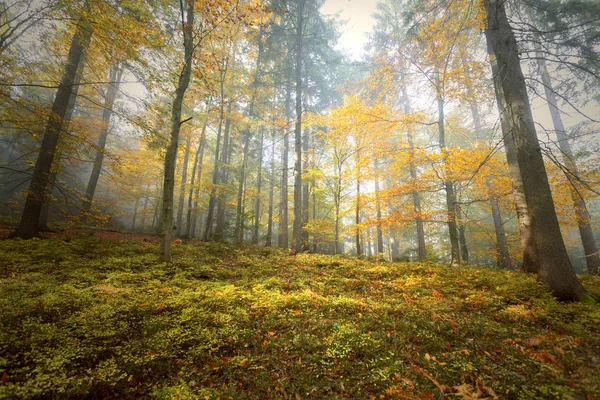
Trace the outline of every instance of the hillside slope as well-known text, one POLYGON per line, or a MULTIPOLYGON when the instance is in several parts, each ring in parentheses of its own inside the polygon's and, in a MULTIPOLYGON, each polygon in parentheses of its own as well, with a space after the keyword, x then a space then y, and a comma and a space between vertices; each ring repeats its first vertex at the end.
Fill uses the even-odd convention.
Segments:
MULTIPOLYGON (((453 268, 433 264, 389 263, 319 255, 289 256, 275 249, 243 248, 193 242, 175 244, 173 266, 156 263, 158 247, 152 238, 92 233, 80 232, 27 241, 0 240, 0 398, 273 398, 434 399, 442 393, 452 398, 589 398, 600 397, 600 308, 593 304, 559 304, 530 276, 521 273, 469 267, 453 268)), ((589 291, 600 291, 600 277, 581 277, 589 291)))

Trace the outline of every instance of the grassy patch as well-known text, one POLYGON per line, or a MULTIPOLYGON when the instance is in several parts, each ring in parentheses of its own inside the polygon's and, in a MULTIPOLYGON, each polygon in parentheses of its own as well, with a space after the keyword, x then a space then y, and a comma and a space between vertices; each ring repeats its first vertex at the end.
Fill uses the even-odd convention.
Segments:
MULTIPOLYGON (((158 263, 157 245, 151 241, 130 241, 96 235, 54 236, 44 240, 2 240, 0 249, 0 398, 219 398, 377 398, 439 398, 442 394, 462 398, 582 398, 600 395, 600 308, 593 304, 560 304, 530 277, 520 273, 466 267, 455 269, 433 264, 387 263, 319 255, 289 256, 276 250, 254 248, 242 249, 222 245, 186 242, 175 246, 173 266, 158 263)), ((587 289, 600 292, 600 278, 584 277, 587 289)))

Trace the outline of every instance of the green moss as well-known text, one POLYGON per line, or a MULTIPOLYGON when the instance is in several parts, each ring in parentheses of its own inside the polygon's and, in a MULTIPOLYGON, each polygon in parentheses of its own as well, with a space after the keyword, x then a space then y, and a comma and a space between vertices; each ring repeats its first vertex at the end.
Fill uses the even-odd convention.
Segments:
MULTIPOLYGON (((600 350, 600 309, 594 301, 566 304, 557 302, 528 274, 475 268, 452 268, 431 263, 394 263, 320 255, 301 255, 292 257, 276 249, 236 248, 221 244, 186 242, 173 248, 175 262, 169 266, 157 262, 158 247, 146 242, 120 242, 90 235, 66 239, 58 235, 46 240, 0 240, 0 378, 0 398, 246 398, 358 398, 429 397, 434 396, 491 390, 501 398, 582 398, 600 395, 598 380, 600 350)), ((590 293, 600 293, 600 277, 583 277, 584 284, 590 293)))

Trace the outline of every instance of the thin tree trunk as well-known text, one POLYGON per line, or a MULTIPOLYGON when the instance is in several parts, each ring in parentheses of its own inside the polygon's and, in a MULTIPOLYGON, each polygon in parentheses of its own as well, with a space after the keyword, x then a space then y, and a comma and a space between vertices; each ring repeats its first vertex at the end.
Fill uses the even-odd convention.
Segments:
MULTIPOLYGON (((499 205, 498 199, 492 190, 492 186, 489 179, 487 179, 485 184, 489 191, 490 195, 490 203, 494 224, 496 240, 496 246, 498 265, 505 269, 513 269, 513 266, 508 247, 501 211, 499 205)), ((483 126, 481 122, 481 117, 478 106, 474 101, 470 105, 476 132, 479 140, 483 140, 484 138, 483 126)), ((468 88, 472 96, 472 91, 470 87, 468 88)))
POLYGON ((376 208, 376 213, 377 223, 376 227, 377 241, 377 252, 379 256, 384 252, 383 239, 383 232, 381 224, 382 213, 381 210, 380 187, 378 164, 376 160, 374 163, 375 177, 375 186, 376 208))
POLYGON ((356 188, 356 195, 355 216, 356 232, 355 230, 356 252, 357 256, 361 256, 363 253, 361 243, 361 237, 359 225, 361 223, 360 212, 360 196, 361 190, 360 171, 358 166, 360 162, 360 151, 357 151, 357 165, 356 188))
POLYGON ((141 211, 142 218, 140 223, 141 227, 140 230, 143 231, 145 227, 146 221, 146 216, 149 198, 149 197, 147 194, 144 199, 143 208, 142 213, 141 211))
MULTIPOLYGON (((160 250, 160 260, 167 263, 171 263, 171 244, 173 221, 173 200, 175 180, 175 170, 179 138, 179 134, 182 122, 181 118, 184 96, 189 84, 191 75, 191 69, 193 60, 194 46, 193 40, 194 36, 194 0, 188 0, 187 5, 187 17, 183 27, 185 57, 183 70, 180 73, 173 103, 171 123, 171 132, 165 158, 165 165, 163 189, 163 199, 162 210, 163 208, 160 250)), ((182 21, 184 12, 182 8, 182 21)))
POLYGON ((257 184, 257 194, 254 200, 254 226, 252 236, 252 244, 258 244, 259 240, 260 215, 261 209, 261 200, 262 178, 263 151, 264 139, 264 128, 261 128, 259 147, 258 171, 257 184))
POLYGON ((534 46, 536 51, 537 61, 550 113, 558 141, 559 148, 562 154, 563 163, 566 169, 565 173, 568 179, 571 184, 570 189, 575 214, 586 259, 588 274, 597 275, 600 265, 600 257, 592 228, 590 223, 591 217, 588 211, 587 206, 583 197, 584 188, 580 180, 578 168, 569 141, 558 106, 557 98, 554 92, 552 80, 548 71, 540 43, 541 38, 538 32, 534 30, 534 46))
POLYGON ((137 215, 139 203, 139 196, 136 196, 135 201, 132 219, 131 231, 135 231, 137 215))
POLYGON ((272 145, 271 150, 270 173, 269 205, 268 206, 268 218, 266 240, 265 246, 271 247, 273 242, 273 208, 274 198, 275 176, 275 129, 272 130, 271 139, 272 145))
MULTIPOLYGON (((446 200, 448 219, 448 225, 451 248, 451 264, 456 265, 460 264, 460 254, 459 237, 456 220, 456 195, 454 189, 454 183, 446 177, 444 183, 446 194, 446 200)), ((444 101, 439 93, 437 98, 439 118, 438 123, 440 148, 443 154, 446 150, 444 119, 444 101)), ((439 78, 437 78, 438 91, 440 90, 439 85, 440 85, 439 78)), ((444 155, 444 163, 446 157, 444 155)))
POLYGON ((246 130, 244 137, 245 139, 243 151, 243 159, 242 164, 240 170, 240 177, 238 187, 238 194, 237 201, 236 216, 235 231, 234 236, 237 243, 243 243, 243 238, 244 224, 245 222, 243 206, 244 200, 244 192, 246 176, 246 169, 249 146, 251 135, 250 131, 246 130))
MULTIPOLYGON (((416 216, 415 221, 417 237, 418 253, 418 257, 419 261, 424 261, 426 258, 426 248, 423 219, 421 215, 422 211, 420 193, 416 190, 412 190, 413 205, 413 209, 416 216)), ((406 133, 407 138, 410 149, 409 173, 414 186, 416 184, 418 179, 417 170, 414 161, 415 148, 414 143, 413 130, 410 126, 406 133)), ((410 115, 412 111, 405 84, 401 84, 401 88, 405 114, 410 115)), ((398 239, 394 239, 394 242, 392 250, 392 260, 399 255, 399 246, 398 239)))
POLYGON ((456 204, 456 217, 458 229, 459 237, 459 242, 461 258, 461 263, 465 264, 469 264, 469 253, 466 238, 466 225, 463 218, 462 210, 459 204, 456 204))
MULTIPOLYGON (((303 228, 309 223, 309 196, 310 198, 309 184, 305 179, 302 186, 302 227, 303 227, 301 234, 301 251, 306 252, 310 250, 309 243, 309 231, 303 228)), ((309 129, 305 127, 302 142, 304 156, 302 164, 302 170, 303 172, 307 171, 308 165, 309 139, 309 129)))
POLYGON ((518 46, 505 12, 504 3, 497 0, 483 0, 487 13, 487 25, 486 34, 490 41, 492 49, 498 63, 499 74, 498 78, 503 91, 511 134, 514 140, 517 152, 518 163, 528 208, 531 213, 532 231, 534 236, 539 266, 538 279, 559 299, 568 301, 579 300, 585 294, 585 290, 574 273, 562 238, 542 155, 534 124, 524 78, 518 56, 518 46))
POLYGON ((295 109, 296 115, 295 132, 294 179, 294 213, 293 234, 292 238, 293 246, 293 253, 300 253, 303 249, 302 240, 301 236, 303 227, 302 214, 302 67, 303 45, 303 33, 304 7, 307 0, 298 0, 297 20, 296 29, 296 90, 295 109))
POLYGON ((203 156, 205 145, 205 134, 208 121, 208 116, 205 120, 195 156, 191 179, 188 201, 188 207, 186 221, 186 230, 187 228, 186 236, 192 239, 195 235, 196 216, 197 212, 198 200, 201 179, 203 156), (196 177, 196 171, 198 171, 197 178, 196 177))
POLYGON ((116 62, 112 67, 110 73, 110 78, 111 82, 107 88, 102 119, 102 129, 99 136, 96 152, 95 159, 87 186, 82 208, 84 214, 90 211, 93 200, 100 175, 104 158, 105 148, 110 126, 110 119, 113 112, 113 108, 120 84, 123 72, 122 66, 116 62))
POLYGON ((217 132, 212 180, 212 184, 204 230, 203 241, 208 241, 212 239, 212 227, 216 198, 216 187, 219 181, 219 170, 222 130, 224 118, 224 83, 227 70, 226 66, 221 72, 220 93, 220 107, 219 124, 217 132))
POLYGON ((187 178, 187 173, 189 165, 189 157, 191 141, 191 137, 188 137, 186 141, 185 151, 183 164, 181 181, 177 213, 175 233, 176 237, 181 237, 183 230, 183 216, 187 178))
MULTIPOLYGON (((19 225, 14 235, 26 240, 38 235, 38 231, 43 198, 48 189, 48 178, 52 165, 72 90, 79 64, 88 48, 92 34, 92 28, 83 16, 79 22, 77 30, 72 40, 66 64, 54 101, 44 134, 39 155, 35 165, 27 197, 19 225)), ((89 12, 90 6, 86 0, 83 13, 89 12)))
MULTIPOLYGON (((232 110, 233 102, 230 101, 227 108, 227 116, 225 122, 225 127, 223 139, 223 149, 221 154, 221 158, 219 176, 219 182, 223 188, 227 187, 229 180, 229 166, 233 147, 230 135, 231 127, 231 121, 230 117, 232 110)), ((215 233, 215 239, 220 240, 224 240, 225 218, 225 211, 227 199, 227 195, 226 191, 221 190, 217 198, 217 207, 215 233)))
MULTIPOLYGON (((289 154, 289 132, 287 129, 284 133, 282 163, 282 178, 280 192, 281 197, 280 212, 280 219, 278 236, 279 242, 279 246, 283 249, 288 249, 289 243, 288 225, 289 223, 288 196, 288 190, 289 154)), ((292 113, 291 106, 291 95, 292 87, 291 74, 288 68, 286 90, 286 100, 285 104, 286 112, 286 119, 290 122, 292 113)))

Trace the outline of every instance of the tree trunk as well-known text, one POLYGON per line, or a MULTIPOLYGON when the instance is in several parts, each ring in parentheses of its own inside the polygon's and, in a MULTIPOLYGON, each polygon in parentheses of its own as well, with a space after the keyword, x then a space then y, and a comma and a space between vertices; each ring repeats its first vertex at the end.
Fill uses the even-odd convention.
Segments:
MULTIPOLYGON (((454 183, 446 176, 444 184, 446 193, 446 200, 448 219, 448 225, 451 248, 451 265, 457 265, 460 263, 460 253, 459 238, 456 220, 456 195, 454 189, 454 183)), ((444 102, 441 96, 439 87, 440 85, 439 78, 436 77, 437 82, 438 98, 437 98, 439 118, 438 123, 440 148, 443 154, 446 151, 444 118, 444 102)), ((444 163, 446 158, 444 154, 444 163)))
POLYGON ((110 124, 110 119, 113 112, 113 108, 120 84, 123 72, 122 66, 116 62, 112 67, 110 73, 110 79, 112 83, 108 84, 102 118, 102 128, 99 137, 96 152, 95 159, 87 186, 82 208, 84 214, 90 211, 101 171, 104 157, 106 143, 109 132, 110 124))
POLYGON ((219 181, 219 171, 222 130, 225 110, 224 109, 224 86, 227 69, 226 65, 225 68, 221 71, 220 94, 221 92, 219 124, 217 132, 212 180, 212 184, 204 230, 203 241, 208 241, 212 239, 212 227, 216 198, 216 187, 219 181))
POLYGON ((136 196, 134 206, 133 214, 132 219, 131 230, 134 231, 135 231, 137 215, 139 203, 139 196, 136 196))
MULTIPOLYGON (((424 231, 424 224, 421 215, 422 209, 421 207, 420 194, 417 190, 412 190, 413 205, 413 209, 416 216, 415 223, 416 227, 418 250, 418 257, 419 261, 424 261, 426 258, 426 247, 424 231)), ((413 129, 409 127, 406 133, 408 142, 410 149, 409 173, 414 185, 416 184, 418 179, 417 170, 414 161, 415 148, 413 134, 413 129)), ((404 104, 404 110, 406 115, 410 115, 412 111, 405 84, 401 84, 402 100, 404 104)), ((392 260, 400 255, 397 253, 394 257, 394 252, 398 253, 399 251, 398 244, 399 246, 398 240, 394 238, 394 243, 392 247, 392 260)))
POLYGON ((540 36, 538 32, 534 30, 534 46, 536 50, 537 62, 541 77, 550 113, 558 141, 559 148, 561 152, 563 163, 566 168, 565 174, 571 184, 570 189, 575 214, 586 259, 588 274, 597 275, 600 265, 600 257, 590 222, 591 218, 589 213, 583 196, 584 188, 580 180, 578 169, 560 113, 556 96, 554 92, 552 80, 548 71, 540 45, 540 36))
MULTIPOLYGON (((23 212, 15 236, 25 239, 29 239, 38 235, 38 231, 43 198, 48 189, 48 176, 51 169, 73 86, 77 74, 78 66, 89 46, 92 34, 92 28, 83 16, 79 22, 77 30, 72 40, 65 68, 54 100, 53 105, 46 127, 42 141, 40 152, 34 168, 33 174, 23 212)), ((86 0, 83 13, 89 12, 89 4, 86 0)))
POLYGON ((274 198, 275 176, 275 129, 273 129, 271 136, 271 144, 272 142, 271 150, 270 173, 269 205, 268 206, 268 218, 266 240, 265 246, 271 247, 273 242, 273 206, 274 198))
MULTIPOLYGON (((288 226, 289 222, 288 201, 288 189, 289 155, 289 131, 286 129, 284 133, 282 163, 282 178, 280 192, 281 199, 280 210, 279 235, 279 246, 283 249, 288 249, 289 243, 288 226)), ((285 101, 286 117, 287 121, 290 121, 292 112, 291 107, 291 97, 292 85, 290 68, 287 73, 286 94, 286 103, 285 101)))
POLYGON ((378 164, 376 160, 374 163, 374 168, 376 176, 375 177, 375 185, 376 207, 376 213, 377 223, 376 227, 377 241, 377 250, 378 256, 384 252, 383 239, 383 233, 381 223, 382 214, 381 210, 380 189, 379 177, 378 164))
POLYGON ((205 120, 195 156, 190 185, 187 214, 186 219, 186 236, 192 239, 195 235, 196 216, 197 212, 198 200, 201 179, 203 156, 205 145, 205 134, 208 121, 208 116, 205 120), (198 171, 197 178, 196 177, 196 171, 198 171))
MULTIPOLYGON (((303 228, 309 223, 309 201, 310 195, 309 184, 304 178, 302 186, 302 218, 301 247, 301 251, 306 252, 310 251, 309 242, 309 231, 303 228)), ((302 143, 304 156, 302 164, 302 170, 304 174, 308 168, 309 140, 310 137, 308 128, 305 128, 302 143)))
POLYGON ((361 223, 360 212, 360 191, 361 187, 359 166, 360 160, 360 151, 357 151, 357 165, 356 188, 356 195, 355 216, 355 220, 356 228, 355 232, 356 252, 357 256, 361 256, 363 253, 361 243, 361 237, 359 225, 361 223))
MULTIPOLYGON (((230 101, 227 108, 227 116, 225 122, 225 127, 223 139, 223 149, 221 154, 221 158, 218 181, 223 188, 228 187, 229 177, 229 166, 233 147, 230 135, 231 127, 231 121, 230 117, 232 110, 233 102, 230 101)), ((217 207, 215 233, 215 239, 220 241, 224 239, 225 219, 225 211, 227 199, 227 191, 221 190, 217 198, 217 207)))
POLYGON ((295 110, 296 115, 295 132, 294 179, 294 213, 293 234, 292 238, 293 246, 293 253, 300 253, 303 249, 302 239, 301 236, 303 227, 302 212, 302 83, 303 29, 303 16, 306 0, 298 0, 297 20, 296 29, 296 87, 295 110))
POLYGON ((245 140, 243 150, 243 158, 240 170, 240 177, 238 185, 238 192, 236 214, 236 219, 234 236, 237 243, 243 243, 243 236, 245 219, 244 215, 244 192, 246 176, 246 168, 249 148, 249 144, 251 139, 251 134, 249 130, 246 130, 245 134, 243 135, 245 140))
POLYGON ((497 0, 484 0, 488 25, 486 31, 499 67, 499 81, 502 87, 507 110, 510 133, 513 137, 517 152, 518 163, 528 208, 531 214, 531 221, 539 265, 538 278, 558 299, 567 301, 580 300, 585 290, 574 273, 562 238, 542 155, 534 124, 524 78, 518 56, 518 46, 505 12, 504 3, 497 0))
POLYGON ((179 197, 176 223, 175 232, 175 237, 181 237, 183 230, 183 213, 187 180, 187 173, 189 165, 189 155, 190 151, 191 137, 188 137, 186 141, 185 151, 183 164, 181 181, 179 197))
POLYGON ((252 235, 252 244, 259 244, 260 211, 261 213, 261 200, 262 178, 263 150, 264 140, 264 127, 263 127, 260 134, 259 149, 257 185, 257 194, 254 200, 254 225, 252 235))
POLYGON ((513 182, 513 193, 519 228, 521 245, 523 252, 523 258, 522 271, 530 273, 538 273, 538 266, 535 242, 531 226, 531 217, 528 210, 524 192, 522 179, 518 163, 516 147, 511 133, 506 103, 504 97, 502 86, 500 82, 499 68, 495 57, 492 50, 490 41, 486 34, 487 47, 493 78, 498 110, 500 117, 500 123, 502 132, 510 178, 513 182))
POLYGON ((462 212, 460 205, 456 204, 456 218, 458 227, 459 237, 459 242, 461 258, 461 263, 465 264, 469 264, 469 253, 466 238, 466 225, 464 222, 462 212))
POLYGON ((141 213, 142 217, 140 224, 141 227, 140 228, 141 231, 144 231, 146 220, 146 216, 149 198, 149 197, 147 194, 144 199, 143 208, 143 209, 141 213))
MULTIPOLYGON (((188 0, 187 5, 187 20, 183 27, 185 57, 183 70, 180 73, 173 103, 171 123, 171 132, 165 158, 165 166, 163 188, 163 201, 162 208, 163 210, 160 249, 160 262, 171 263, 171 242, 173 227, 173 201, 175 178, 175 170, 180 129, 182 123, 181 119, 184 96, 190 81, 194 50, 194 45, 193 41, 194 35, 194 0, 188 0)), ((184 11, 182 8, 182 20, 184 11)))

